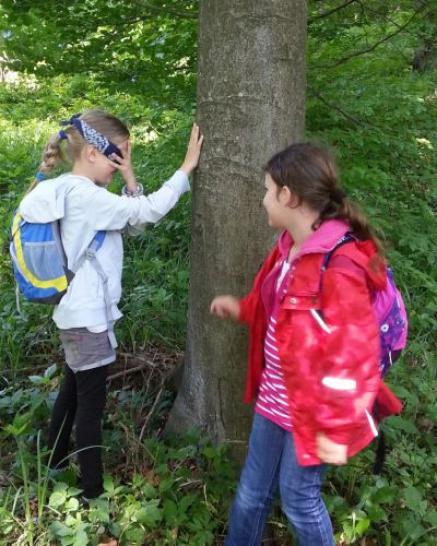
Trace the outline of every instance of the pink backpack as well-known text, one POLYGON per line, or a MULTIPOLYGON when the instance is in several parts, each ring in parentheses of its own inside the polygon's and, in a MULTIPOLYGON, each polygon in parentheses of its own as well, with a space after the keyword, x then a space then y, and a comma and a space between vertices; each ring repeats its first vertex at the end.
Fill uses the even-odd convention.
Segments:
MULTIPOLYGON (((387 268, 387 280, 386 287, 382 290, 373 290, 371 295, 372 299, 372 303, 379 327, 380 337, 380 372, 382 377, 386 374, 389 369, 398 358, 405 347, 407 339, 408 323, 407 315, 404 303, 401 295, 396 286, 391 268, 387 268)), ((355 237, 350 233, 346 233, 324 257, 322 264, 322 275, 327 268, 330 260, 334 252, 341 246, 355 240, 355 237)))

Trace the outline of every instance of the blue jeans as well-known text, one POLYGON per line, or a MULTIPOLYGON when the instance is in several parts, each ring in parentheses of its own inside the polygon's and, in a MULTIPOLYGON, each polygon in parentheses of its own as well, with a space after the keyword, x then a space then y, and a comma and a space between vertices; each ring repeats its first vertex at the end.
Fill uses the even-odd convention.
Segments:
POLYGON ((249 442, 248 453, 230 515, 229 528, 224 546, 257 546, 261 544, 264 527, 272 500, 278 488, 280 493, 282 508, 297 537, 299 546, 334 546, 332 525, 324 503, 320 495, 320 490, 324 472, 324 464, 306 467, 299 466, 296 460, 294 445, 291 434, 259 414, 255 414, 249 442))

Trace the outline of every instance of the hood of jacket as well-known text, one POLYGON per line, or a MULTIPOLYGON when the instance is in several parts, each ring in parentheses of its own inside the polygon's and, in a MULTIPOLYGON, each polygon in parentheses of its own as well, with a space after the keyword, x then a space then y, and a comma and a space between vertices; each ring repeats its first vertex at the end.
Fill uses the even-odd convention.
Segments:
MULTIPOLYGON (((376 245, 371 240, 361 241, 357 240, 354 244, 347 244, 339 248, 334 255, 341 255, 350 258, 355 264, 363 269, 366 275, 369 285, 376 289, 384 289, 386 282, 386 268, 383 260, 377 253, 376 245)), ((338 220, 334 219, 323 222, 320 227, 309 236, 304 242, 295 258, 296 259, 306 254, 320 253, 325 254, 333 249, 343 236, 351 229, 349 224, 342 220, 338 220)), ((288 231, 284 231, 280 236, 278 243, 278 248, 282 259, 286 258, 291 247, 294 243, 293 239, 288 231)))
POLYGON ((67 173, 56 178, 45 180, 41 182, 26 195, 24 197, 20 203, 19 208, 19 212, 25 221, 35 223, 46 223, 54 221, 64 217, 65 211, 65 198, 76 183, 79 178, 81 183, 83 182, 89 184, 93 182, 84 177, 72 176, 67 173))

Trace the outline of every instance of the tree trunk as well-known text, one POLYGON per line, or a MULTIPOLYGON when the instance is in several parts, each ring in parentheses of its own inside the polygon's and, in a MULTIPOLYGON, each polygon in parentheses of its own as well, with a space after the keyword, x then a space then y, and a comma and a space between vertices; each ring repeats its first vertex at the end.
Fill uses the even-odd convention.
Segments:
POLYGON ((200 2, 199 73, 197 103, 198 122, 205 137, 205 143, 193 190, 192 239, 187 350, 181 384, 166 430, 183 432, 193 427, 200 427, 215 441, 245 446, 252 411, 242 403, 246 365, 246 333, 244 327, 213 318, 209 313, 209 305, 214 296, 221 294, 245 295, 275 235, 269 230, 261 201, 264 193, 262 166, 273 153, 302 138, 304 126, 306 15, 306 2, 302 0, 274 0, 267 2, 252 0, 204 0, 200 2))

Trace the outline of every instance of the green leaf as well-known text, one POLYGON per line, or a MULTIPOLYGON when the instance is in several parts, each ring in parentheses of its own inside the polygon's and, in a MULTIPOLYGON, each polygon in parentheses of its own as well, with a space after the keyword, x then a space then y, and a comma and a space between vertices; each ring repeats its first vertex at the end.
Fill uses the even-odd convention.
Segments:
POLYGON ((197 497, 194 495, 185 495, 181 500, 179 504, 179 510, 183 513, 185 513, 190 506, 195 502, 197 497))
POLYGON ((110 475, 105 474, 103 477, 103 485, 104 489, 108 494, 113 495, 115 491, 114 481, 110 475))
POLYGON ((69 511, 77 511, 79 508, 79 500, 73 497, 71 498, 69 498, 67 502, 65 504, 65 509, 69 511))
POLYGON ((44 377, 48 378, 52 378, 55 374, 57 370, 57 368, 56 364, 53 364, 45 370, 44 375, 44 377))
POLYGON ((170 490, 174 487, 175 483, 174 479, 170 478, 168 478, 162 480, 159 485, 159 491, 160 493, 164 493, 170 490))
POLYGON ((67 494, 69 497, 78 496, 81 492, 82 494, 82 489, 79 489, 75 487, 69 487, 67 493, 67 494))
POLYGON ((49 526, 49 528, 52 534, 56 537, 63 537, 70 536, 74 534, 74 530, 73 529, 58 521, 53 521, 49 526))
POLYGON ((433 509, 425 514, 424 519, 428 522, 434 527, 437 527, 437 509, 433 509))
POLYGON ((177 520, 178 510, 177 504, 174 501, 170 499, 166 499, 163 504, 163 512, 164 518, 169 526, 174 526, 177 520))
POLYGON ((40 376, 33 375, 29 376, 28 377, 29 381, 33 384, 37 385, 41 385, 46 383, 47 381, 44 377, 40 376))
POLYGON ((140 486, 141 488, 142 495, 146 498, 152 498, 156 496, 157 495, 157 491, 155 487, 151 484, 147 482, 145 483, 144 483, 140 486))
POLYGON ((369 515, 370 520, 374 522, 379 521, 387 521, 387 514, 379 505, 375 504, 376 505, 370 505, 367 509, 368 517, 369 515))
POLYGON ((56 509, 63 505, 66 501, 67 499, 67 495, 66 491, 55 491, 50 495, 49 502, 49 506, 56 509))
POLYGON ((423 499, 421 492, 414 486, 411 486, 404 489, 402 495, 404 498, 406 506, 413 511, 418 511, 419 506, 423 499))
POLYGON ((77 532, 73 546, 86 546, 89 544, 89 540, 87 534, 84 530, 80 529, 82 530, 77 531, 77 532))
POLYGON ((162 511, 157 505, 158 501, 153 501, 148 504, 141 507, 134 515, 134 519, 140 523, 150 528, 156 527, 156 524, 161 521, 162 517, 162 511))
POLYGON ((372 502, 377 503, 382 503, 380 504, 388 503, 392 502, 396 497, 396 489, 393 487, 385 486, 378 489, 372 496, 372 502))
POLYGON ((361 536, 366 532, 370 525, 370 519, 365 518, 358 521, 355 528, 356 534, 359 536, 361 536))
POLYGON ((129 544, 141 546, 143 544, 144 540, 145 534, 144 530, 137 526, 131 525, 130 525, 125 534, 126 535, 124 535, 129 544))

